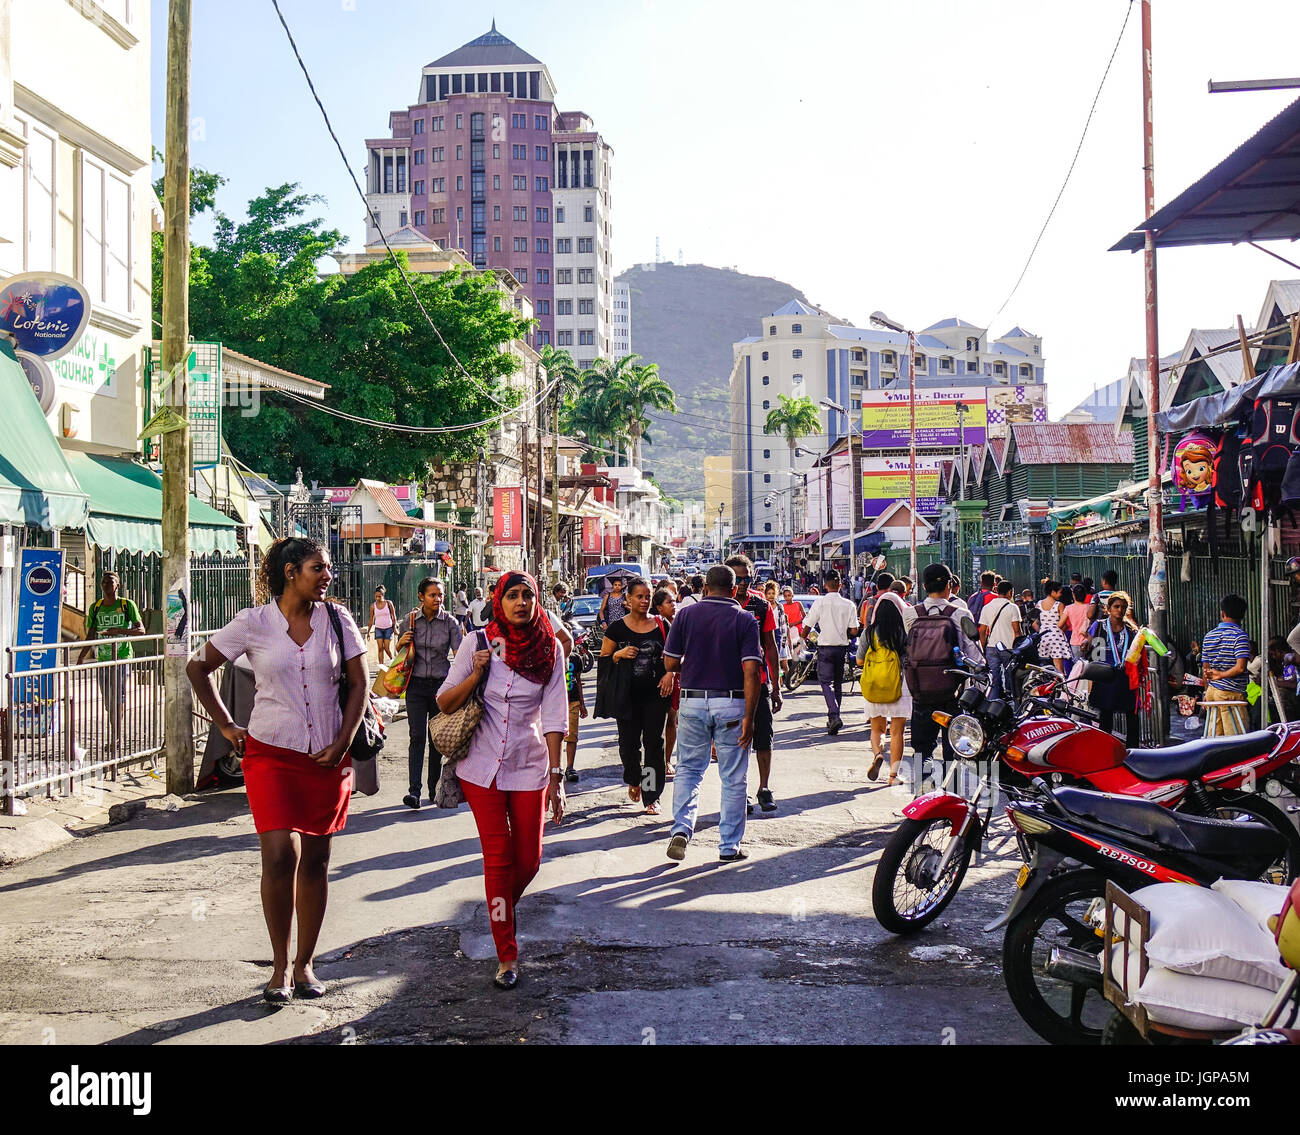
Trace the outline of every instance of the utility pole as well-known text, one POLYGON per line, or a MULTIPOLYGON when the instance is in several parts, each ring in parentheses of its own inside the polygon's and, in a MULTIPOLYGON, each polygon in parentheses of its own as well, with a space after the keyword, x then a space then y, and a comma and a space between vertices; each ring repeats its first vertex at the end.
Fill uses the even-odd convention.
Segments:
MULTIPOLYGON (((191 35, 191 0, 169 0, 166 82, 164 268, 162 315, 162 366, 169 381, 167 404, 183 417, 186 410, 187 384, 186 356, 189 350, 188 302, 189 240, 189 78, 191 35)), ((190 466, 190 435, 187 427, 162 434, 162 573, 164 608, 170 613, 172 596, 180 597, 185 613, 181 621, 185 632, 173 641, 169 635, 164 641, 164 740, 167 792, 181 796, 193 790, 194 755, 191 689, 184 670, 189 655, 192 608, 189 578, 188 485, 190 466)))
POLYGON ((552 476, 551 552, 553 557, 554 575, 553 584, 559 581, 561 556, 559 532, 559 429, 562 386, 557 383, 553 396, 553 402, 551 412, 551 428, 553 439, 551 468, 552 476))
MULTIPOLYGON (((1149 624, 1154 633, 1163 640, 1166 634, 1166 593, 1167 551, 1164 529, 1162 489, 1159 465, 1159 441, 1155 418, 1160 402, 1156 254, 1154 233, 1149 227, 1145 233, 1144 263, 1147 372, 1147 421, 1149 544, 1151 571, 1148 584, 1148 596, 1150 605, 1149 624)), ((1141 0, 1143 121, 1144 137, 1144 217, 1151 217, 1155 211, 1154 173, 1151 10, 1150 0, 1141 0)))

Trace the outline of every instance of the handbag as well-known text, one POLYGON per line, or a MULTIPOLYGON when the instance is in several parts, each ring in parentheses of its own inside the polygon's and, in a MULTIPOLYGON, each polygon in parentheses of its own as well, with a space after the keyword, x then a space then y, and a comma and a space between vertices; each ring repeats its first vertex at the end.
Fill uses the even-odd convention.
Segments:
MULTIPOLYGON (((444 758, 444 766, 440 784, 449 767, 463 759, 468 753, 472 737, 481 720, 484 711, 483 690, 486 684, 487 674, 487 670, 463 705, 453 713, 440 713, 429 721, 429 737, 444 758)), ((489 649, 485 633, 480 629, 476 634, 479 650, 489 649)))
MULTIPOLYGON (((378 680, 381 684, 385 695, 399 699, 405 695, 413 672, 415 656, 415 641, 413 636, 411 641, 396 651, 393 659, 386 668, 381 668, 378 680)), ((410 623, 413 632, 415 616, 412 612, 410 623)))
POLYGON ((366 796, 373 796, 379 793, 378 762, 375 760, 364 760, 353 764, 353 792, 366 796))
POLYGON ((433 798, 436 807, 446 809, 454 809, 466 801, 458 776, 452 763, 445 758, 442 760, 440 774, 433 798))
MULTIPOLYGON (((373 706, 373 696, 367 691, 362 719, 353 737, 348 751, 354 762, 373 761, 386 742, 384 726, 373 706)), ((347 675, 346 660, 340 666, 339 693, 340 705, 345 714, 350 694, 350 682, 347 675)), ((344 646, 341 621, 333 603, 326 600, 327 612, 340 648, 341 657, 344 646)))

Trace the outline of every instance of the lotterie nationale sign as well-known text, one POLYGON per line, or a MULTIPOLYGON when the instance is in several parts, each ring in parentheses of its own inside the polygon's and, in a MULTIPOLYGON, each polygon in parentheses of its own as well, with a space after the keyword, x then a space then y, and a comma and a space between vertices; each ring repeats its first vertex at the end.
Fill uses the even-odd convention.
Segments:
POLYGON ((48 360, 58 358, 73 348, 87 327, 92 312, 88 294, 82 285, 71 277, 49 272, 31 272, 11 276, 0 288, 0 331, 8 332, 13 338, 16 349, 48 360))

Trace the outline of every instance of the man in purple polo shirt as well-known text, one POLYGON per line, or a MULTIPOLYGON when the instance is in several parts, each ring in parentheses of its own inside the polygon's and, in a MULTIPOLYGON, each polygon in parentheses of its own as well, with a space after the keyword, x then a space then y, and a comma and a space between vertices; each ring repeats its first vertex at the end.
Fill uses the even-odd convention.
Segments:
POLYGON ((730 567, 714 566, 706 573, 704 598, 679 612, 672 622, 664 649, 664 662, 669 671, 680 671, 681 693, 678 722, 676 771, 673 794, 673 828, 667 852, 669 859, 682 860, 696 823, 700 785, 709 766, 711 749, 716 748, 722 789, 719 822, 719 859, 726 863, 748 858, 739 845, 744 833, 747 810, 747 772, 756 710, 759 703, 761 651, 757 621, 734 601, 736 576, 730 567))

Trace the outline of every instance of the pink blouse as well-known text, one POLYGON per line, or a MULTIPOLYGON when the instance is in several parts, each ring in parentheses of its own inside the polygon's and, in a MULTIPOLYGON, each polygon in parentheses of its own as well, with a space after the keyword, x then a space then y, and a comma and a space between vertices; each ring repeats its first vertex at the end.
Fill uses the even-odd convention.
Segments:
MULTIPOLYGON (((548 683, 542 687, 519 674, 493 655, 484 690, 485 713, 471 740, 469 754, 455 766, 459 778, 484 788, 494 785, 502 791, 535 791, 547 787, 550 765, 545 733, 566 733, 568 725, 568 699, 565 677, 565 657, 557 642, 555 663, 548 683)), ((473 655, 479 647, 478 634, 465 637, 440 688, 439 694, 461 684, 473 671, 473 655)))
POLYGON ((338 692, 343 660, 366 654, 366 646, 348 609, 337 605, 344 645, 342 655, 324 602, 314 602, 311 614, 311 635, 301 648, 290 638, 288 622, 275 599, 262 606, 245 609, 208 640, 213 648, 231 662, 246 654, 256 677, 256 696, 248 728, 251 735, 264 744, 306 753, 318 752, 333 742, 343 721, 338 692))

